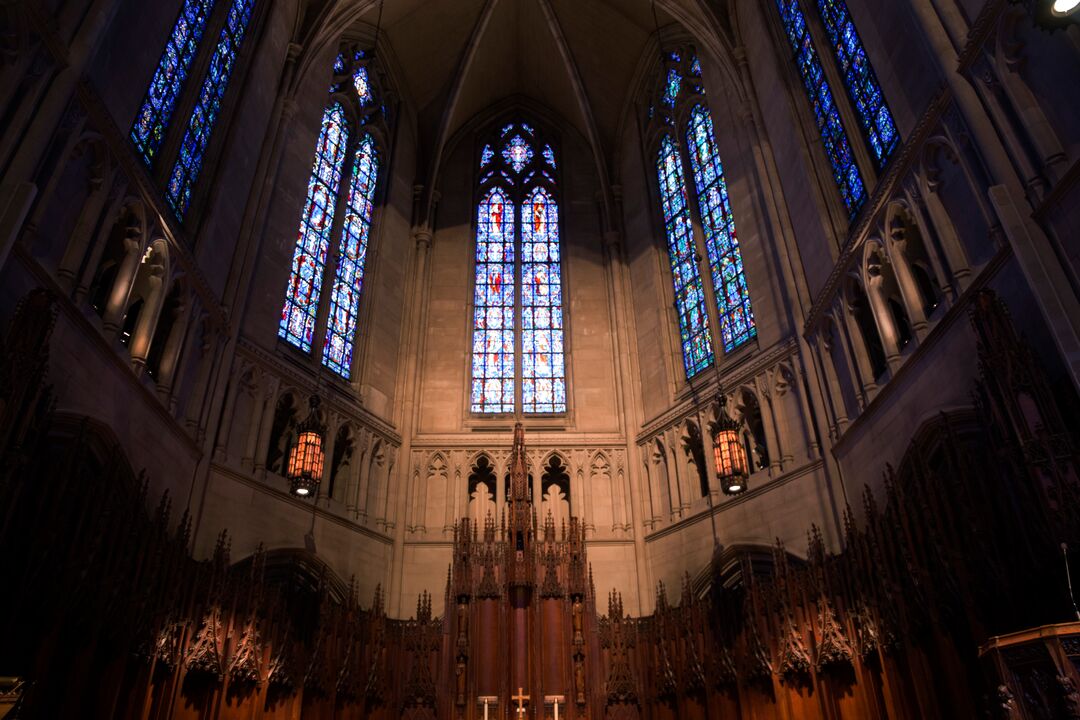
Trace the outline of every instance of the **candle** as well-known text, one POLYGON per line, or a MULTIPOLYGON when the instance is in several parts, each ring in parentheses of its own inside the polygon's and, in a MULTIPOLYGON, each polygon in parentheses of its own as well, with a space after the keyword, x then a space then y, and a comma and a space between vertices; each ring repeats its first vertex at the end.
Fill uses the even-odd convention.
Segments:
POLYGON ((557 698, 554 702, 554 720, 559 720, 559 706, 557 698))
POLYGON ((484 701, 483 716, 483 720, 489 720, 488 711, 488 701, 486 698, 484 701))

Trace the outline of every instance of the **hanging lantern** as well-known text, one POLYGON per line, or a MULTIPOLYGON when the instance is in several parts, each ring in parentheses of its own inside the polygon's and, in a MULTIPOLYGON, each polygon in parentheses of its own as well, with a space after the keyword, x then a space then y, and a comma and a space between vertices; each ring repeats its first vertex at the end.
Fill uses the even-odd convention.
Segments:
POLYGON ((314 395, 310 398, 310 411, 308 417, 298 426, 298 437, 296 443, 290 450, 287 467, 287 475, 290 485, 290 490, 295 496, 306 497, 313 495, 322 479, 324 463, 324 454, 323 445, 325 429, 319 419, 318 411, 319 397, 314 395))
POLYGON ((749 472, 748 458, 739 433, 740 425, 726 413, 726 399, 722 394, 719 399, 720 410, 713 439, 714 456, 717 475, 723 492, 729 495, 735 495, 746 491, 749 472))

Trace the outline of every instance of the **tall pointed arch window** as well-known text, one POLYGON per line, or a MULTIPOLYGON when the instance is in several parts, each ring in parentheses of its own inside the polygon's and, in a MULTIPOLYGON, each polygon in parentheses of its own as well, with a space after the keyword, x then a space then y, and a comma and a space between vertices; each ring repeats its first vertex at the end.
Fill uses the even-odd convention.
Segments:
POLYGON ((544 141, 533 126, 524 122, 507 124, 480 150, 480 199, 477 206, 470 407, 475 414, 559 414, 567 410, 559 210, 555 178, 556 156, 551 144, 544 141))
POLYGON ((152 164, 165 138, 165 134, 195 58, 215 0, 184 0, 180 12, 149 85, 147 92, 136 116, 130 135, 146 165, 152 164))
POLYGON ((182 217, 190 205, 192 190, 201 170, 211 135, 220 114, 222 102, 252 15, 254 0, 231 0, 228 14, 187 126, 180 149, 166 188, 166 198, 176 213, 182 217))
POLYGON ((217 8, 224 8, 222 16, 213 23, 221 27, 217 42, 212 47, 204 76, 193 102, 165 189, 166 200, 177 216, 182 218, 190 205, 193 189, 201 170, 212 132, 220 116, 224 97, 252 18, 255 0, 185 0, 131 128, 130 136, 140 156, 148 167, 153 168, 159 161, 176 111, 186 91, 187 81, 198 56, 203 50, 203 39, 217 8))
POLYGON ((855 109, 872 156, 879 170, 883 167, 899 143, 899 134, 883 93, 844 0, 815 0, 849 97, 855 109))
POLYGON ((797 0, 777 0, 784 29, 794 54, 794 60, 803 82, 827 156, 832 167, 834 179, 850 217, 854 216, 866 201, 867 193, 835 101, 804 16, 797 0))
POLYGON ((701 257, 693 230, 692 211, 696 210, 701 226, 703 243, 723 351, 728 354, 756 337, 756 328, 738 238, 712 119, 705 99, 699 59, 690 47, 667 55, 649 116, 653 135, 660 137, 657 152, 657 176, 686 376, 690 379, 714 363, 716 354, 705 283, 698 263, 701 257), (692 181, 693 197, 686 179, 687 167, 692 181))
MULTIPOLYGON (((824 31, 824 40, 830 50, 875 170, 882 170, 900 143, 900 136, 888 105, 850 15, 845 0, 813 0, 824 31)), ((782 26, 793 53, 795 62, 812 108, 825 151, 833 170, 833 176, 850 217, 854 216, 866 201, 868 194, 835 98, 826 77, 826 70, 816 49, 813 27, 808 22, 801 3, 810 0, 776 0, 782 26)))
POLYGON ((376 101, 376 89, 369 58, 356 49, 340 53, 335 62, 330 104, 324 112, 305 202, 303 208, 278 333, 282 340, 305 353, 311 353, 321 339, 321 363, 344 379, 351 379, 354 343, 359 328, 360 306, 374 213, 375 195, 382 161, 373 128, 386 125, 385 107, 376 101), (329 300, 324 302, 323 285, 329 284, 329 300))

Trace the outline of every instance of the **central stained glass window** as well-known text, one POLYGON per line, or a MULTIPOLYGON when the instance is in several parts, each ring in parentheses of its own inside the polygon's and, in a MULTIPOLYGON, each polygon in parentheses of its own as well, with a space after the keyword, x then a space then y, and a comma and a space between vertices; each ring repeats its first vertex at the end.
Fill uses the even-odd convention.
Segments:
POLYGON ((481 199, 477 207, 472 370, 470 405, 472 412, 487 414, 557 414, 566 412, 566 389, 559 211, 554 178, 545 168, 556 168, 553 146, 537 142, 535 127, 522 123, 507 125, 500 133, 501 152, 495 153, 488 144, 482 149, 480 167, 494 166, 481 179, 481 199), (538 154, 533 144, 543 149, 538 154))

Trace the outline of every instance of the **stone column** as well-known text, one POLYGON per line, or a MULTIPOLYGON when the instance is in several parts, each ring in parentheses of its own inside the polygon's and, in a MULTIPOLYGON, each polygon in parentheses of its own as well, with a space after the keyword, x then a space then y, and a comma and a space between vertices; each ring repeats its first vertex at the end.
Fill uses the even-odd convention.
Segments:
POLYGON ((453 453, 446 452, 446 497, 443 530, 443 539, 452 539, 453 531, 457 518, 461 517, 463 513, 460 505, 462 494, 461 486, 462 482, 462 473, 460 464, 455 458, 453 453))
POLYGON ((254 384, 252 408, 243 457, 241 459, 241 467, 251 473, 254 469, 254 459, 257 452, 259 436, 261 429, 261 422, 268 401, 264 377, 260 377, 260 382, 254 384))
POLYGON ((246 373, 247 367, 242 363, 232 377, 227 391, 225 403, 213 453, 215 460, 224 460, 225 456, 234 413, 235 403, 246 373))
POLYGON ((199 347, 200 354, 199 361, 199 366, 194 386, 190 395, 185 422, 190 431, 194 433, 200 428, 204 399, 213 363, 215 346, 217 342, 216 331, 212 326, 212 321, 204 311, 199 321, 202 331, 199 347))
POLYGON ((114 170, 107 170, 99 176, 90 178, 91 191, 81 210, 64 253, 57 268, 57 281, 69 294, 74 288, 74 279, 86 255, 88 244, 110 194, 116 174, 114 170))
POLYGON ((324 444, 324 456, 323 474, 321 480, 322 495, 326 500, 327 508, 332 498, 330 495, 330 480, 332 472, 332 459, 336 448, 337 432, 338 428, 336 426, 339 419, 334 415, 327 413, 325 424, 327 429, 324 444))
POLYGON ((166 295, 165 280, 166 267, 155 252, 155 257, 148 263, 146 269, 148 276, 146 280, 149 288, 130 343, 130 351, 132 363, 138 373, 142 372, 149 353, 166 295))
POLYGON ((107 336, 114 336, 123 321, 131 288, 134 282, 142 255, 143 248, 140 237, 125 237, 124 242, 125 256, 121 262, 111 291, 108 299, 103 317, 103 327, 107 336))
POLYGON ((832 431, 835 440, 842 435, 848 424, 847 410, 842 388, 832 358, 830 347, 836 340, 831 337, 826 340, 824 332, 832 333, 833 325, 830 319, 829 324, 821 329, 811 341, 814 349, 815 357, 826 379, 829 401, 831 406, 834 422, 832 431))
POLYGON ((499 452, 495 457, 496 490, 495 494, 496 516, 496 524, 498 524, 504 513, 506 494, 507 490, 505 477, 506 471, 507 457, 505 453, 499 452))
POLYGON ((886 361, 890 369, 894 374, 898 370, 902 362, 899 345, 899 334, 884 293, 884 285, 883 268, 879 265, 873 265, 867 268, 867 296, 869 300, 873 315, 886 355, 886 361))
POLYGON ((710 425, 712 418, 707 410, 703 411, 699 409, 697 419, 702 438, 704 456, 708 481, 709 491, 713 505, 719 502, 721 493, 720 485, 713 453, 713 435, 710 425))
POLYGON ((354 440, 354 452, 350 467, 349 483, 345 495, 346 510, 350 517, 355 519, 359 517, 359 510, 361 499, 361 480, 368 456, 369 433, 362 429, 354 440))
POLYGON ((842 306, 837 311, 841 317, 842 322, 837 323, 842 332, 848 354, 849 361, 853 358, 852 366, 856 371, 853 376, 859 384, 859 396, 862 401, 861 411, 871 401, 878 388, 862 332, 846 303, 842 300, 842 306))
MULTIPOLYGON (((930 239, 934 240, 935 250, 939 253, 938 264, 942 267, 939 271, 939 282, 944 290, 949 294, 952 300, 969 285, 971 272, 965 250, 957 235, 951 221, 943 215, 934 220, 929 205, 929 199, 920 186, 920 180, 916 179, 907 188, 907 194, 912 215, 922 234, 924 243, 930 239)), ((939 213, 944 212, 936 193, 931 191, 939 213)))
POLYGON ((187 334, 193 300, 181 294, 179 305, 173 309, 173 324, 166 339, 158 373, 157 386, 157 392, 162 401, 168 404, 172 393, 181 352, 187 334))
POLYGON ((266 476, 266 459, 268 454, 274 417, 277 405, 280 385, 280 379, 276 377, 271 377, 264 373, 264 381, 266 385, 264 403, 262 409, 262 414, 258 423, 258 438, 252 464, 253 470, 258 479, 264 480, 266 476))
POLYGON ((783 448, 779 439, 778 431, 772 408, 772 389, 769 385, 769 375, 767 371, 763 376, 755 377, 754 386, 758 407, 766 437, 766 442, 769 458, 769 476, 778 477, 784 470, 782 462, 783 448))
POLYGON ((920 341, 924 338, 928 330, 928 322, 924 308, 922 294, 915 279, 907 253, 908 247, 908 240, 903 228, 892 229, 892 238, 890 253, 891 262, 900 291, 916 338, 920 341))

